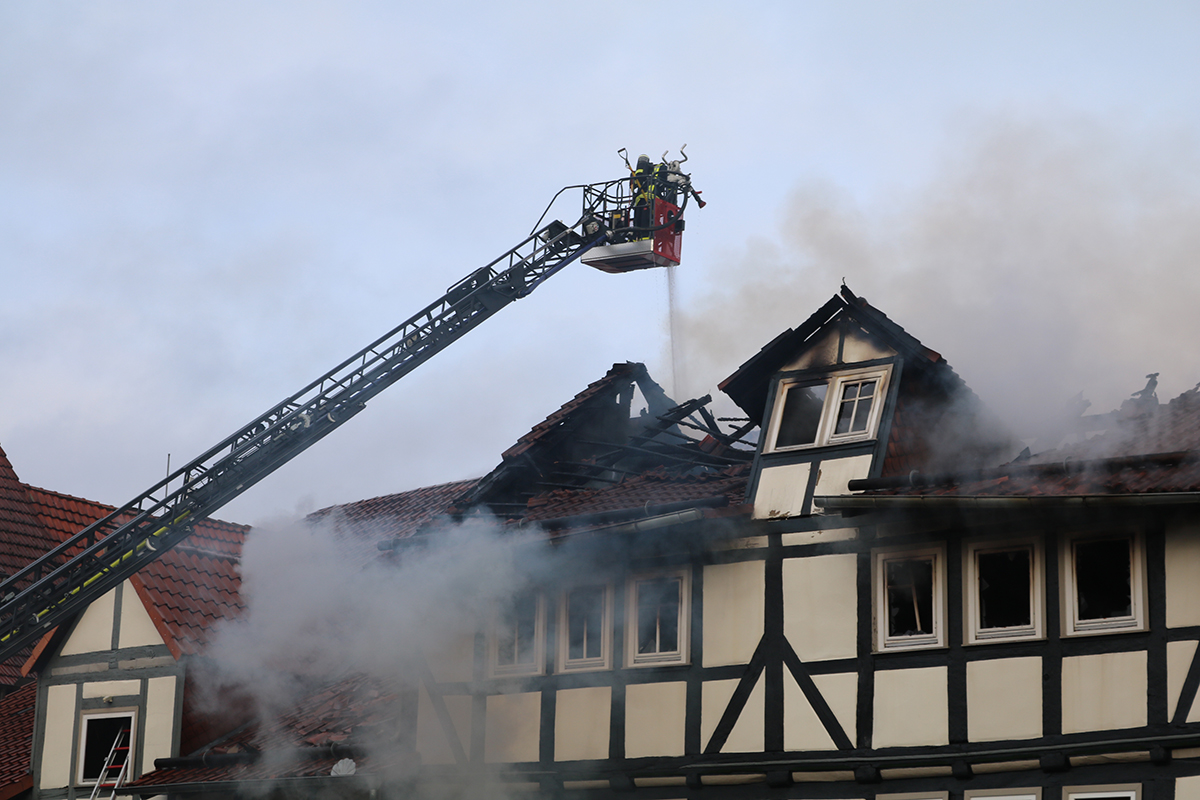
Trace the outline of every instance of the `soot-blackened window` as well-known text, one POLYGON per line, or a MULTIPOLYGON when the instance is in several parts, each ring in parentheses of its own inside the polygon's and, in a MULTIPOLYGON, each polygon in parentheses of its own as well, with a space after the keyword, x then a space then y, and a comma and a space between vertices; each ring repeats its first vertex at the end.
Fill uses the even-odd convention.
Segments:
POLYGON ((989 542, 969 541, 965 543, 966 553, 964 582, 968 644, 976 644, 990 641, 1041 638, 1043 629, 1044 607, 1043 549, 1040 539, 1032 536, 1021 539, 989 542))
POLYGON ((1143 629, 1146 623, 1144 607, 1144 546, 1141 534, 1132 534, 1089 536, 1064 536, 1062 555, 1064 585, 1065 589, 1067 634, 1100 633, 1143 629))
POLYGON ((1107 619, 1132 616, 1132 561, 1131 540, 1127 537, 1090 541, 1079 541, 1075 543, 1075 576, 1078 619, 1082 621, 1107 619))
POLYGON ((853 370, 820 379, 806 378, 781 381, 770 427, 768 450, 808 447, 859 441, 875 436, 881 415, 881 405, 890 367, 853 370))
POLYGON ((875 567, 877 650, 905 649, 940 646, 944 644, 944 627, 943 620, 945 597, 944 549, 941 545, 920 550, 900 550, 878 551, 873 555, 875 567))
POLYGON ((934 594, 933 577, 934 563, 932 558, 890 559, 886 565, 888 610, 888 637, 895 637, 934 634, 933 615, 934 594))
POLYGON ((1032 553, 1030 549, 1020 549, 978 553, 976 565, 979 597, 979 626, 980 630, 1021 627, 1031 625, 1033 621, 1031 603, 1032 591, 1032 553))
POLYGON ((787 388, 775 443, 775 447, 787 447, 814 444, 817 440, 828 388, 826 383, 808 386, 794 385, 787 388))

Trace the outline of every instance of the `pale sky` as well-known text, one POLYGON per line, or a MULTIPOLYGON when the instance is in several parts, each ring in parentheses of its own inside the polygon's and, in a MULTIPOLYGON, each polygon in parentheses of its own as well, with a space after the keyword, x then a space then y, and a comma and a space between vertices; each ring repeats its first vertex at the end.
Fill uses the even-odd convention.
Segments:
POLYGON ((693 177, 710 205, 690 211, 678 280, 682 376, 673 381, 668 344, 666 277, 660 271, 614 277, 575 265, 373 401, 365 412, 217 515, 245 523, 487 472, 506 446, 618 361, 642 361, 677 399, 705 392, 776 333, 799 322, 837 290, 841 278, 950 361, 990 406, 1020 422, 1041 399, 1056 405, 1079 391, 1105 411, 1159 370, 1163 401, 1200 381, 1200 320, 1194 312, 1200 277, 1200 4, 1088 2, 847 2, 575 4, 537 2, 408 4, 357 2, 11 2, 0 7, 0 442, 25 482, 118 505, 182 464, 439 296, 444 289, 522 239, 560 186, 620 177, 619 147, 656 156, 686 143, 693 177))

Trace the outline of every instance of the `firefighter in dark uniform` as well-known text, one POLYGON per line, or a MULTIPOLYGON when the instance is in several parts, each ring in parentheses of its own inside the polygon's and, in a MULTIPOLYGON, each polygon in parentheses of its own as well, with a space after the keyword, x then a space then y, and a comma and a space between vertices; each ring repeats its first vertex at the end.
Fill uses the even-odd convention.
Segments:
POLYGON ((631 187, 633 198, 633 226, 638 229, 634 234, 637 239, 649 238, 651 234, 646 230, 651 226, 654 201, 657 191, 655 176, 656 169, 648 156, 644 154, 639 156, 631 181, 631 187))

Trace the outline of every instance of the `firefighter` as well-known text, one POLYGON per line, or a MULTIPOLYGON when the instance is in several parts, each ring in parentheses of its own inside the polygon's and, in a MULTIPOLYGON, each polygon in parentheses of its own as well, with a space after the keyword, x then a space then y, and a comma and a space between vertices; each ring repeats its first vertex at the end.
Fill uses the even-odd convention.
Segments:
POLYGON ((642 154, 638 159, 631 181, 631 192, 633 196, 633 226, 642 229, 635 232, 635 239, 649 238, 650 234, 645 230, 651 226, 654 200, 657 195, 655 180, 655 168, 648 155, 642 154))

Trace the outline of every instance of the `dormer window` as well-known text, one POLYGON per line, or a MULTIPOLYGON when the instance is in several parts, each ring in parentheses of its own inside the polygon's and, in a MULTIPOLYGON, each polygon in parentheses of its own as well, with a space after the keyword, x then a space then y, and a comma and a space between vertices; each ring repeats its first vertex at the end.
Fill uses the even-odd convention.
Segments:
POLYGON ((830 377, 781 381, 771 424, 770 450, 782 450, 868 440, 875 437, 881 413, 883 396, 890 370, 885 367, 848 372, 830 377))

